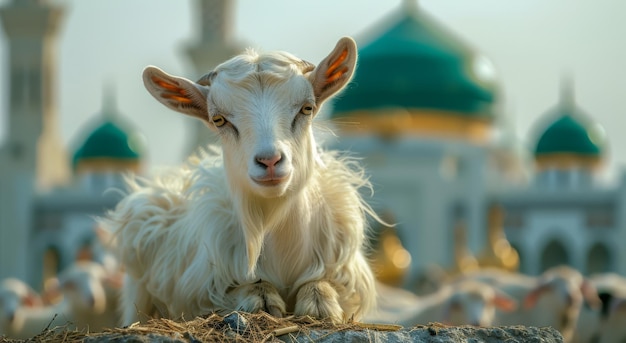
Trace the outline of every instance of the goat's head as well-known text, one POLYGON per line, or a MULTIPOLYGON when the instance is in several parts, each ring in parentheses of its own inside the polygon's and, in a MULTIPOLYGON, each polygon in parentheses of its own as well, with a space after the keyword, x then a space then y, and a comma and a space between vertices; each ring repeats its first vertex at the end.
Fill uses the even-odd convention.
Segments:
POLYGON ((16 324, 16 321, 21 321, 19 310, 23 307, 38 307, 43 306, 40 296, 29 286, 20 280, 12 278, 5 278, 0 285, 0 322, 7 323, 16 324))
POLYGON ((346 37, 339 40, 333 51, 316 67, 290 54, 283 52, 260 54, 250 51, 226 61, 196 82, 169 75, 155 67, 147 67, 143 74, 144 83, 148 91, 158 100, 171 109, 200 119, 221 137, 225 165, 230 182, 246 188, 263 197, 275 197, 283 195, 288 189, 298 189, 310 175, 315 158, 316 150, 311 128, 311 122, 325 100, 343 88, 352 77, 357 57, 356 43, 350 38, 346 37))
POLYGON ((79 309, 83 311, 88 311, 95 314, 101 314, 105 309, 107 301, 104 286, 107 279, 107 274, 104 267, 94 262, 82 261, 74 264, 61 272, 58 278, 57 289, 50 292, 60 292, 64 297, 75 309, 79 309))
POLYGON ((558 266, 546 270, 539 279, 537 286, 526 295, 524 301, 525 308, 533 308, 544 295, 553 294, 543 301, 549 302, 554 306, 560 308, 573 308, 576 312, 585 301, 593 309, 599 309, 601 305, 601 301, 598 296, 595 287, 592 283, 576 270, 567 266, 558 266))
POLYGON ((517 309, 517 302, 507 294, 500 290, 485 283, 471 280, 466 280, 455 285, 451 296, 445 305, 444 316, 444 320, 454 325, 462 325, 487 326, 491 325, 496 315, 496 309, 506 313, 517 309))

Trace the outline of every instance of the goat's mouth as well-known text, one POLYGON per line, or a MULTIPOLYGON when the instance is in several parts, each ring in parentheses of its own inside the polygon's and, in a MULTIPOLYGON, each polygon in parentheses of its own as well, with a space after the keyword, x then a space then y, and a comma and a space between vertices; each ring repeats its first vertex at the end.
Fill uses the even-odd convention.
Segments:
POLYGON ((252 178, 253 181, 259 185, 266 187, 271 187, 279 185, 283 183, 288 180, 288 175, 281 177, 270 177, 256 178, 252 178))

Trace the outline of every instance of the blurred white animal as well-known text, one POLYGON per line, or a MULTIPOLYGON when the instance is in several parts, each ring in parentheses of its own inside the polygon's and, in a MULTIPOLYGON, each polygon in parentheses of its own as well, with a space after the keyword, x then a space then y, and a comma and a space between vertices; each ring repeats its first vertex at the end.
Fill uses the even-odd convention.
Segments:
POLYGON ((250 50, 223 63, 196 82, 167 74, 156 67, 146 67, 143 76, 145 86, 154 97, 169 108, 200 119, 220 137, 222 153, 203 156, 184 167, 151 180, 130 181, 131 192, 100 224, 116 235, 115 252, 128 274, 122 291, 123 325, 146 318, 140 315, 174 318, 190 318, 217 310, 266 311, 279 317, 287 312, 340 321, 353 317, 357 320, 375 301, 374 278, 363 252, 367 213, 376 216, 360 195, 359 188, 369 185, 356 162, 318 148, 313 131, 313 120, 325 100, 343 88, 351 79, 357 59, 356 43, 350 38, 341 38, 333 50, 317 67, 285 52, 259 54, 250 50))
POLYGON ((19 312, 22 308, 33 307, 42 307, 43 303, 41 297, 34 289, 24 282, 15 278, 5 278, 0 283, 0 336, 10 333, 12 324, 16 318, 20 316, 19 312))
POLYGON ((363 321, 373 323, 384 323, 397 324, 407 327, 418 325, 425 325, 432 322, 438 322, 450 325, 461 325, 490 326, 494 321, 497 309, 507 312, 515 310, 517 306, 517 302, 501 291, 484 283, 471 280, 466 280, 451 284, 446 284, 435 292, 424 296, 417 296, 405 290, 379 284, 377 285, 378 295, 377 303, 379 307, 367 315, 363 321))
POLYGON ((99 263, 86 261, 80 261, 63 270, 58 277, 58 289, 63 295, 63 300, 71 304, 70 309, 73 320, 72 324, 79 329, 87 329, 91 332, 101 331, 105 328, 115 328, 119 321, 119 291, 122 285, 122 274, 115 274, 99 263))
POLYGON ((479 271, 462 276, 461 279, 470 279, 482 281, 500 289, 523 304, 517 311, 498 313, 494 325, 552 326, 562 334, 565 342, 571 342, 576 324, 583 301, 587 301, 592 307, 598 307, 600 303, 594 288, 579 272, 572 268, 565 266, 558 266, 545 271, 541 276, 535 277, 493 269, 479 271))
POLYGON ((592 308, 586 303, 582 306, 579 318, 577 323, 573 342, 578 343, 619 343, 626 342, 626 278, 620 275, 613 273, 602 273, 589 276, 589 279, 595 288, 602 303, 601 307, 597 308, 592 308))
MULTIPOLYGON (((2 333, 9 338, 20 339, 30 338, 40 333, 46 328, 53 330, 59 328, 85 330, 92 332, 101 330, 108 327, 115 327, 119 317, 115 290, 122 286, 118 276, 112 276, 108 274, 103 266, 94 262, 78 262, 60 273, 56 286, 48 291, 62 293, 62 302, 44 307, 40 302, 37 306, 32 306, 27 302, 22 302, 20 306, 4 306, 4 300, 18 298, 25 293, 16 287, 0 289, 0 302, 3 302, 2 311, 0 315, 2 322, 2 333)), ((13 299, 9 303, 14 303, 13 299)))
POLYGON ((47 327, 53 328, 58 325, 62 325, 67 322, 66 309, 64 305, 52 306, 44 306, 40 296, 29 286, 20 280, 12 278, 3 280, 0 284, 0 336, 5 336, 14 339, 23 339, 30 338, 40 333, 47 327))

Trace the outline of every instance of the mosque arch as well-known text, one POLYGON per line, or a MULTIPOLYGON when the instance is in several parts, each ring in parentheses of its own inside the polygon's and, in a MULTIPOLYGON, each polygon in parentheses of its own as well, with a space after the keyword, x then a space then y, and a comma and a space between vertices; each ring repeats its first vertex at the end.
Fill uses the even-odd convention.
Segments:
POLYGON ((586 261, 586 272, 589 274, 605 272, 610 272, 613 262, 613 258, 612 254, 610 250, 604 243, 600 242, 595 242, 587 252, 586 261))
POLYGON ((568 252, 565 246, 561 240, 553 238, 546 244, 541 252, 540 263, 540 271, 544 271, 552 267, 560 265, 569 265, 571 260, 568 252))

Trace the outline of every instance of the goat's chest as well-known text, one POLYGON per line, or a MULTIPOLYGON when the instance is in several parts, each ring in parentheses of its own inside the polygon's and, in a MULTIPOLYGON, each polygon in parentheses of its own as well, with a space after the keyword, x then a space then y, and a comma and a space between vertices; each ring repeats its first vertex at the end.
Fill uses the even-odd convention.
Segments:
POLYGON ((324 263, 314 247, 312 237, 303 235, 295 232, 282 232, 268 234, 265 238, 262 251, 257 268, 257 274, 261 279, 269 281, 279 288, 288 289, 296 283, 304 278, 314 278, 319 276, 313 274, 321 274, 324 263))

